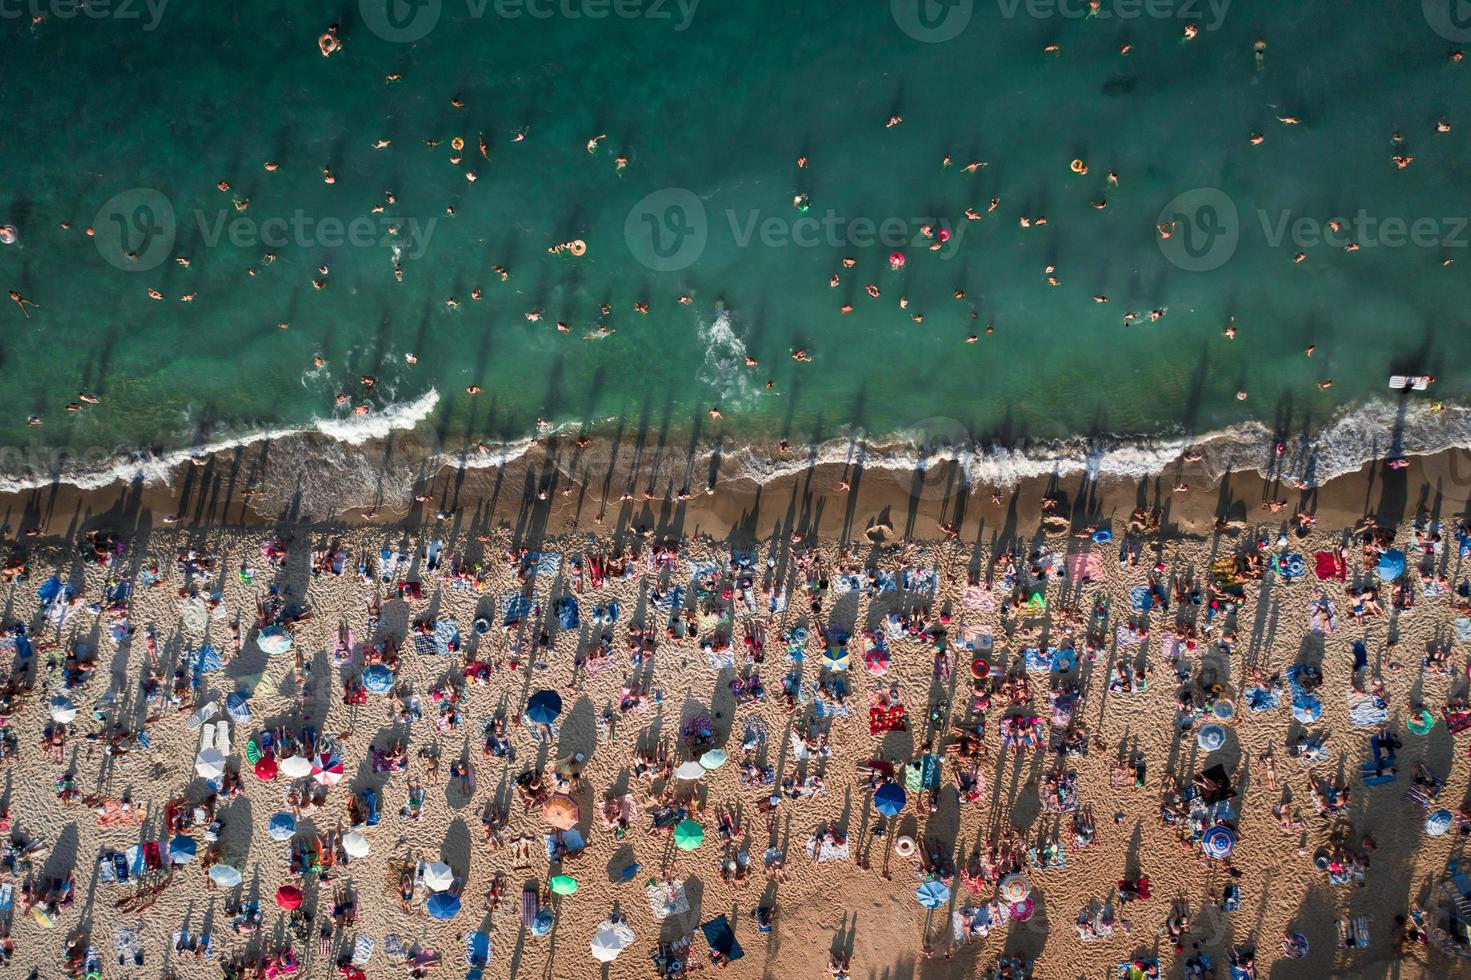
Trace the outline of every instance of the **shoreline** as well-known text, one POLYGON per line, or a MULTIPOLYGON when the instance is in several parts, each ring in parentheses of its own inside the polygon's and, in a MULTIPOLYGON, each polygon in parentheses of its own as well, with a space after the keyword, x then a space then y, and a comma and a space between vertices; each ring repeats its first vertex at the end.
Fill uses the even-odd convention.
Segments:
MULTIPOLYGON (((1121 526, 1135 507, 1161 508, 1166 536, 1208 536, 1218 517, 1249 524, 1283 522, 1297 508, 1313 509, 1323 523, 1351 525, 1361 517, 1376 484, 1402 487, 1385 498, 1407 506, 1412 485, 1460 506, 1471 494, 1471 443, 1419 454, 1402 441, 1408 467, 1392 470, 1381 458, 1306 489, 1286 477, 1305 450, 1290 440, 1275 460, 1269 438, 1170 445, 1134 450, 1139 470, 1116 472, 1073 455, 1030 456, 1023 450, 1001 452, 1031 465, 1005 484, 977 484, 978 458, 998 459, 998 454, 901 454, 855 440, 782 453, 745 448, 607 439, 577 440, 559 433, 524 445, 517 454, 465 451, 455 463, 415 441, 416 430, 389 431, 384 437, 345 441, 317 433, 290 434, 137 468, 133 479, 82 487, 62 480, 0 493, 7 532, 36 538, 120 523, 123 530, 152 526, 253 528, 286 524, 318 527, 409 526, 466 515, 479 527, 517 528, 541 536, 651 529, 662 535, 761 536, 769 531, 765 518, 851 541, 863 532, 862 515, 888 515, 900 537, 940 539, 939 522, 958 525, 965 540, 998 523, 1037 521, 1043 495, 1054 495, 1075 525, 1121 526), (1289 501, 1280 517, 1256 506, 1270 497, 1289 501)), ((1380 513, 1381 522, 1392 523, 1404 514, 1380 513)), ((1471 411, 1453 407, 1456 424, 1471 411)))

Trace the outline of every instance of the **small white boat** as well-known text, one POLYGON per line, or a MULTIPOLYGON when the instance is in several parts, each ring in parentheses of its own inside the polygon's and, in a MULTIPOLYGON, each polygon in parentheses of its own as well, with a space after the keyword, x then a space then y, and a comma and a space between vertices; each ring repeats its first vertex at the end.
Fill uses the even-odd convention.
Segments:
POLYGON ((1425 391, 1434 379, 1430 375, 1418 376, 1406 376, 1394 375, 1389 378, 1389 387, 1394 390, 1412 389, 1418 391, 1425 391))

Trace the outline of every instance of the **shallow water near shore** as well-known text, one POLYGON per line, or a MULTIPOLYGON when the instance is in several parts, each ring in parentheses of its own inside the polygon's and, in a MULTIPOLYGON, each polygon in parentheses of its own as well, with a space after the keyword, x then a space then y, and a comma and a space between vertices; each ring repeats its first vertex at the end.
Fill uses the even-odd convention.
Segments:
MULTIPOLYGON (((153 457, 305 430, 352 443, 415 427, 414 439, 452 458, 474 443, 522 447, 540 418, 563 430, 640 433, 678 445, 718 438, 728 459, 782 439, 839 452, 854 432, 876 445, 977 442, 986 448, 974 477, 999 480, 1067 459, 1122 470, 1163 465, 1190 439, 1214 432, 1256 448, 1329 429, 1334 473, 1390 446, 1347 436, 1367 418, 1417 452, 1468 443, 1461 419, 1385 402, 1388 373, 1434 372, 1434 397, 1456 402, 1471 388, 1471 353, 1454 340, 1464 319, 1466 124, 1455 116, 1467 69, 1419 5, 1347 4, 1325 45, 1318 13, 1294 9, 1183 8, 1166 17, 1072 17, 1067 9, 978 3, 952 41, 925 44, 889 4, 632 5, 624 17, 564 3, 547 18, 447 0, 424 36, 399 44, 365 6, 347 5, 339 56, 321 58, 314 40, 329 23, 281 2, 226 9, 170 3, 158 16, 1 21, 8 50, 0 214, 22 237, 0 253, 8 284, 40 307, 11 311, 0 370, 6 475, 106 473, 117 454, 153 457), (1201 250, 1196 231, 1215 216, 1201 190, 1223 192, 1237 229, 1201 250), (64 413, 78 389, 99 393, 101 404, 64 413), (583 258, 546 251, 574 238, 587 242, 583 258), (1161 214, 1179 216, 1175 238, 1159 241, 1161 214), (1408 242, 1392 224, 1434 223, 1408 242), (1124 312, 1169 311, 1124 327, 1124 312), (922 227, 950 231, 936 252, 922 227)), ((1294 446, 1300 475, 1324 464, 1307 440, 1294 446)))

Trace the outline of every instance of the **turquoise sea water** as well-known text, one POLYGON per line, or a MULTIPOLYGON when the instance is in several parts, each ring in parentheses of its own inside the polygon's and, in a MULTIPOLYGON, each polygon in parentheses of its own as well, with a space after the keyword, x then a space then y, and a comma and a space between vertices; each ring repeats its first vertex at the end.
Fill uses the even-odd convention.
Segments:
POLYGON ((681 431, 719 405, 727 438, 753 441, 932 431, 998 441, 1207 432, 1255 421, 1296 433, 1386 391, 1390 371, 1435 373, 1435 396, 1456 402, 1471 388, 1471 349, 1464 343, 1471 237, 1471 64, 1451 60, 1462 32, 1435 4, 1102 3, 1102 17, 1081 17, 1087 3, 883 2, 475 2, 366 0, 322 7, 265 0, 226 6, 178 1, 65 17, 69 4, 27 1, 45 20, 16 3, 0 11, 6 50, 0 89, 0 220, 19 229, 19 244, 0 248, 4 284, 40 306, 0 309, 0 444, 102 455, 177 448, 312 426, 368 404, 367 422, 424 417, 420 431, 446 448, 526 438, 538 419, 578 426, 615 418, 681 431), (1313 230, 1337 215, 1350 220, 1342 242, 1316 243, 1313 230), (344 50, 324 59, 315 39, 336 20, 344 50), (586 256, 548 255, 549 245, 583 239, 586 256), (920 226, 948 229, 951 240, 934 253, 920 226), (1164 318, 1123 327, 1123 314, 1163 308, 1164 318), (63 409, 84 388, 102 401, 74 414, 63 409), (1393 221, 1419 222, 1415 243, 1399 241, 1393 221), (340 243, 331 222, 359 222, 354 241, 340 243), (1178 216, 1171 239, 1160 242, 1161 214, 1178 216), (272 218, 295 230, 271 247, 272 218))

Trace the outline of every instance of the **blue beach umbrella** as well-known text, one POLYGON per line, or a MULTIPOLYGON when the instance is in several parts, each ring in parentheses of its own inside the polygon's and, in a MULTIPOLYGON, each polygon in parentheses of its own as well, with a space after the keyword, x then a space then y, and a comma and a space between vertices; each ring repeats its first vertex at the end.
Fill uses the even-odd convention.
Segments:
POLYGON ((272 816, 268 824, 268 834, 273 840, 280 841, 288 840, 295 834, 296 826, 296 821, 293 815, 282 810, 272 816))
POLYGON ((526 715, 533 723, 550 725, 560 715, 562 708, 562 701, 557 692, 549 690, 540 690, 533 694, 527 702, 526 715))
POLYGON ((950 889, 941 882, 937 881, 926 881, 918 887, 915 894, 919 903, 927 909, 937 909, 946 903, 951 897, 950 889))
POLYGON ((431 917, 441 920, 449 920, 457 916, 461 908, 461 902, 458 897, 446 892, 439 892, 431 896, 426 903, 426 909, 431 917))
POLYGON ((1427 834, 1433 836, 1439 836, 1445 834, 1451 827, 1453 816, 1449 810, 1441 808, 1434 811, 1425 819, 1424 828, 1427 834))
POLYGON ((549 907, 544 907, 535 916, 530 927, 531 934, 538 937, 546 935, 551 929, 554 919, 554 914, 549 907))
POLYGON ((365 670, 363 676, 363 685, 369 691, 375 694, 386 694, 392 689, 394 681, 394 675, 385 665, 375 664, 365 670))
POLYGON ((906 802, 906 795, 904 790, 899 784, 891 782, 883 785, 876 792, 873 799, 873 805, 877 812, 886 817, 894 817, 902 810, 906 802))
POLYGON ((1391 581, 1403 574, 1406 566, 1405 553, 1397 549, 1384 552, 1380 559, 1376 570, 1379 577, 1384 580, 1391 581))
POLYGON ((1236 838, 1235 834, 1230 828, 1223 825, 1215 825, 1205 831, 1202 838, 1202 847, 1208 857, 1219 859, 1229 856, 1233 851, 1236 838))
POLYGON ((169 858, 171 863, 177 865, 187 864, 195 858, 197 851, 197 843, 191 838, 181 835, 174 838, 169 845, 169 858))

